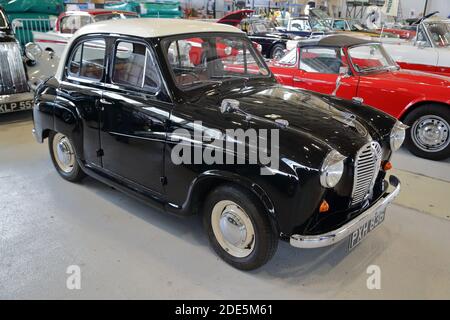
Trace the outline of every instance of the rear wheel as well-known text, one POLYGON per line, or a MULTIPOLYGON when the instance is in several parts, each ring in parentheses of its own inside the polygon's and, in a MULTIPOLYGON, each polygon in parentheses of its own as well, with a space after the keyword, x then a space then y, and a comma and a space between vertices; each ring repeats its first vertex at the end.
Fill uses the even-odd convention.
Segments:
POLYGON ((433 104, 420 106, 407 115, 404 122, 410 127, 408 130, 405 143, 410 152, 420 157, 435 160, 442 160, 448 158, 450 155, 450 107, 433 104))
POLYGON ((205 203, 203 216, 204 226, 209 238, 210 244, 221 258, 234 267, 243 270, 253 270, 267 263, 273 256, 277 248, 278 238, 270 219, 256 197, 245 189, 231 185, 223 185, 211 192, 205 203))
POLYGON ((65 179, 72 182, 79 181, 86 176, 81 169, 78 163, 76 158, 75 149, 72 143, 68 137, 60 133, 52 132, 49 135, 48 144, 49 142, 49 149, 52 161, 58 173, 65 179))

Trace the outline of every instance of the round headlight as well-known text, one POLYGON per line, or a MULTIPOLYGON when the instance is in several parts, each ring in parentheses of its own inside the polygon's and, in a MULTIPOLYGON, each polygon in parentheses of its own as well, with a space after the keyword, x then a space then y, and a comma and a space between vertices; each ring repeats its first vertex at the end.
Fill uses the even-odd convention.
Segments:
POLYGON ((401 122, 397 121, 391 131, 390 136, 390 146, 392 151, 395 151, 399 149, 403 143, 405 139, 406 134, 406 130, 408 127, 401 122))
POLYGON ((33 60, 33 61, 39 58, 42 54, 42 50, 40 46, 35 43, 30 42, 25 45, 25 53, 28 59, 33 60))
POLYGON ((333 150, 328 153, 323 162, 321 169, 320 181, 323 187, 330 188, 334 187, 340 180, 342 176, 344 168, 344 161, 345 157, 336 150, 333 150))

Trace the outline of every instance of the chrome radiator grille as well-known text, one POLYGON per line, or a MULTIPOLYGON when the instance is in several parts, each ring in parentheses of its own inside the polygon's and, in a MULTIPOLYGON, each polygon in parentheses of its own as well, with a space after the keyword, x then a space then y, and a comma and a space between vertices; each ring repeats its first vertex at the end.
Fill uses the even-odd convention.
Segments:
POLYGON ((381 166, 382 149, 379 143, 375 142, 370 142, 362 147, 358 152, 355 159, 354 178, 352 196, 352 205, 359 203, 366 199, 367 196, 371 194, 374 184, 381 166))
POLYGON ((22 59, 22 54, 20 48, 18 44, 14 42, 8 42, 4 43, 0 43, 0 95, 20 93, 29 91, 26 77, 22 59))

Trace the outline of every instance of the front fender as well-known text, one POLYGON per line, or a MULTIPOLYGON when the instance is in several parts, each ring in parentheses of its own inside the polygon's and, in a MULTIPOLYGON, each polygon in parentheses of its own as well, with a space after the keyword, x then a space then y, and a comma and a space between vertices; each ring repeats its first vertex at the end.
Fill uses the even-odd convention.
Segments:
POLYGON ((258 184, 248 178, 233 172, 220 170, 209 170, 204 172, 195 178, 190 185, 186 199, 182 207, 177 210, 173 207, 169 207, 168 210, 180 214, 188 214, 199 210, 199 205, 212 189, 222 183, 234 183, 250 191, 260 200, 264 207, 267 214, 275 221, 275 208, 271 199, 265 190, 258 184))

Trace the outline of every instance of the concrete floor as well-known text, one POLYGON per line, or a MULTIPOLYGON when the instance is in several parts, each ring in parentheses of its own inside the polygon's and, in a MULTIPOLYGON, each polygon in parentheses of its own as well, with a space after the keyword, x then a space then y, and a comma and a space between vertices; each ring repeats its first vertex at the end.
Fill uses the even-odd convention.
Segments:
POLYGON ((402 150, 394 159, 395 172, 402 178, 404 189, 396 204, 388 209, 386 221, 353 251, 347 254, 345 244, 325 249, 297 250, 282 242, 273 259, 265 267, 253 272, 241 272, 220 261, 209 247, 199 217, 179 218, 160 213, 92 179, 85 179, 82 184, 67 183, 57 175, 51 164, 46 144, 36 144, 31 135, 32 124, 29 113, 0 116, 0 298, 14 299, 31 298, 44 299, 51 298, 76 299, 80 298, 221 299, 242 299, 383 298, 450 298, 450 162, 432 162, 416 158, 402 150), (81 290, 66 289, 66 268, 72 264, 81 267, 81 290), (366 285, 369 265, 378 265, 381 271, 381 289, 369 290, 366 285))

